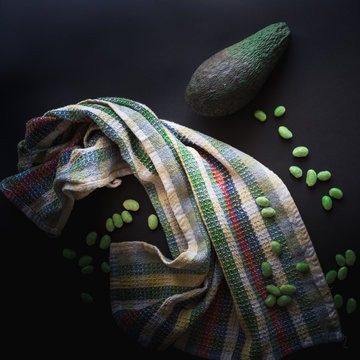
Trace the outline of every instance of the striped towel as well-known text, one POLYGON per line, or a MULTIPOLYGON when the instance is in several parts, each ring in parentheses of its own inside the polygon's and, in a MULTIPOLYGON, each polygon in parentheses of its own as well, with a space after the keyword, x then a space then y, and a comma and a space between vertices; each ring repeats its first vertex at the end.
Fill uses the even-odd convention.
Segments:
POLYGON ((286 187, 274 173, 251 157, 228 145, 203 134, 172 122, 161 120, 145 105, 122 98, 99 98, 49 111, 43 116, 27 122, 25 139, 18 144, 19 162, 19 173, 0 182, 2 192, 43 230, 52 235, 59 235, 69 216, 75 200, 80 199, 101 186, 118 186, 123 175, 134 174, 144 187, 158 216, 172 257, 165 257, 156 246, 139 241, 112 243, 110 249, 110 284, 112 313, 117 323, 130 336, 146 347, 165 349, 171 345, 199 357, 213 359, 279 359, 297 350, 317 344, 343 340, 338 315, 333 305, 331 294, 309 236, 294 202, 286 187), (289 283, 295 285, 297 290, 290 305, 283 307, 267 307, 264 303, 267 293, 265 287, 269 284, 281 285, 289 283), (273 218, 263 218, 255 199, 262 195, 268 197, 277 215, 273 218), (272 265, 273 275, 269 279, 262 276, 261 265, 265 260, 272 265), (272 253, 270 243, 274 240, 280 242, 284 250, 279 258, 272 253), (295 268, 297 262, 308 262, 311 273, 299 274, 295 268))

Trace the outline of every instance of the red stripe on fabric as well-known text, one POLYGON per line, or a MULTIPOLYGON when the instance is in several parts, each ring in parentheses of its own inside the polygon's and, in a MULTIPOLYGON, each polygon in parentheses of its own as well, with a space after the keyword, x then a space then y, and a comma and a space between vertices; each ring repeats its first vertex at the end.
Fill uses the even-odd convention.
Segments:
POLYGON ((197 350, 196 355, 200 357, 207 358, 209 350, 211 350, 215 331, 217 324, 217 319, 218 321, 221 306, 225 291, 226 282, 223 280, 220 285, 214 299, 209 307, 206 311, 203 324, 204 323, 206 327, 202 333, 202 335, 199 341, 197 350))
MULTIPOLYGON (((230 198, 225 181, 222 175, 213 165, 209 163, 212 172, 215 180, 223 193, 225 201, 232 225, 239 243, 241 251, 244 257, 245 262, 255 286, 259 294, 263 294, 260 299, 264 302, 266 298, 266 289, 262 279, 262 275, 258 270, 255 263, 253 255, 247 243, 243 232, 238 221, 233 207, 230 198)), ((266 307, 273 325, 276 331, 276 335, 281 352, 284 356, 292 352, 291 350, 281 322, 276 313, 275 309, 266 307)))

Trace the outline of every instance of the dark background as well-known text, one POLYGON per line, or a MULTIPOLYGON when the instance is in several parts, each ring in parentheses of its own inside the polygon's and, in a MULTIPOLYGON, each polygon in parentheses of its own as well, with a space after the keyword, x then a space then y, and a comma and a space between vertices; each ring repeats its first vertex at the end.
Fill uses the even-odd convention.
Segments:
MULTIPOLYGON (((196 129, 236 147, 254 157, 280 176, 291 192, 307 227, 324 271, 336 268, 335 255, 351 248, 360 253, 360 239, 358 227, 360 216, 359 167, 360 151, 359 82, 360 51, 358 18, 360 8, 357 1, 313 1, 207 0, 157 1, 143 0, 121 1, 80 0, 64 1, 9 1, 1 1, 0 15, 1 53, 1 158, 0 179, 17 173, 16 143, 23 138, 26 121, 49 110, 90 98, 105 96, 125 97, 147 104, 158 116, 196 129), (259 94, 248 106, 232 116, 219 119, 204 118, 193 113, 184 102, 184 91, 192 73, 202 61, 223 48, 237 42, 270 24, 285 20, 293 33, 289 48, 259 94), (319 183, 312 189, 307 188, 303 179, 297 181, 288 173, 288 166, 299 163, 304 169, 330 170, 333 176, 329 183, 319 183), (320 199, 332 185, 344 190, 344 199, 335 202, 332 212, 323 211, 320 199), (297 145, 307 145, 310 150, 309 158, 294 160, 290 151, 297 145), (288 126, 295 134, 290 142, 281 139, 276 132, 280 124, 288 126), (259 123, 251 114, 259 107, 269 114, 267 122, 259 123), (275 120, 271 112, 280 104, 286 106, 287 112, 283 118, 275 120)), ((112 356, 122 358, 136 358, 155 355, 157 359, 179 358, 190 359, 189 355, 173 349, 162 352, 145 350, 130 341, 115 324, 111 314, 107 276, 99 271, 90 276, 81 275, 77 263, 64 260, 60 250, 66 246, 73 247, 80 254, 88 253, 96 257, 96 265, 106 258, 108 252, 86 247, 84 239, 89 230, 104 231, 105 218, 119 210, 124 199, 132 197, 139 199, 142 206, 133 223, 115 234, 114 241, 129 240, 149 241, 167 251, 161 229, 151 233, 146 226, 146 217, 153 210, 141 185, 130 175, 118 189, 100 189, 77 203, 61 238, 49 238, 37 228, 4 197, 0 195, 2 256, 3 344, 2 351, 10 350, 12 359, 23 353, 29 356, 52 358, 59 356, 112 356), (82 305, 79 297, 80 291, 90 291, 96 302, 91 306, 82 305)), ((304 358, 349 359, 357 358, 359 335, 359 311, 350 316, 341 308, 340 315, 346 342, 313 347, 286 357, 291 360, 304 358)), ((359 302, 359 263, 350 270, 349 277, 341 283, 337 280, 331 293, 341 292, 345 298, 355 296, 359 302)))

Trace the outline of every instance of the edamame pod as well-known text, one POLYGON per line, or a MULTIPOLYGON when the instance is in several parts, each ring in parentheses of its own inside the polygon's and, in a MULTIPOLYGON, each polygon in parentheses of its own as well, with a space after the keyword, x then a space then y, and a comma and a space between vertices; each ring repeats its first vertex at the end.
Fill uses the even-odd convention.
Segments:
POLYGON ((272 268, 270 264, 271 263, 265 262, 263 262, 261 266, 263 276, 266 277, 270 277, 272 274, 272 268))
POLYGON ((281 295, 277 300, 277 302, 278 306, 283 307, 291 303, 292 300, 290 296, 286 295, 281 295))
POLYGON ((324 209, 328 211, 332 209, 332 200, 329 196, 325 195, 324 197, 323 195, 321 202, 322 200, 322 205, 324 209))
POLYGON ((343 303, 343 299, 342 295, 338 294, 335 294, 333 299, 334 301, 334 305, 336 309, 338 309, 342 307, 343 303))
POLYGON ((348 274, 348 270, 347 266, 342 266, 338 271, 337 276, 339 280, 343 280, 346 279, 346 278, 348 274))
POLYGON ((351 266, 353 266, 355 264, 356 260, 356 255, 354 251, 350 249, 347 249, 345 253, 345 259, 346 265, 351 266))
POLYGON ((116 213, 115 212, 112 216, 113 222, 115 227, 117 228, 121 228, 123 225, 123 220, 120 214, 116 213))
POLYGON ((325 277, 326 279, 326 281, 329 285, 334 283, 336 279, 337 275, 337 272, 335 270, 331 270, 329 271, 328 271, 325 277))
POLYGON ((265 302, 266 306, 271 307, 272 307, 276 304, 277 300, 275 296, 271 294, 269 294, 265 300, 265 302))
POLYGON ((346 309, 347 313, 349 314, 353 313, 356 309, 357 307, 357 303, 355 298, 350 298, 347 300, 346 309))
POLYGON ((261 210, 261 215, 266 218, 272 217, 276 215, 276 210, 271 207, 266 207, 261 210))
POLYGON ((105 227, 107 231, 112 232, 115 230, 115 226, 113 221, 112 218, 107 218, 106 220, 105 227))
POLYGON ((111 243, 111 237, 107 234, 105 234, 100 240, 99 247, 104 250, 109 248, 111 243))
POLYGON ((272 251, 273 251, 275 255, 279 257, 281 255, 282 251, 282 245, 277 241, 272 241, 271 244, 272 251))
POLYGON ((266 288, 267 292, 277 297, 280 296, 281 296, 281 292, 279 288, 277 286, 270 284, 271 285, 267 285, 266 288))
POLYGON ((283 284, 285 285, 281 285, 280 288, 281 293, 287 295, 291 295, 295 293, 296 291, 296 287, 294 285, 288 284, 283 284))
POLYGON ((310 269, 308 264, 303 262, 301 262, 296 264, 296 270, 301 273, 305 274, 305 273, 309 272, 310 269))
POLYGON ((340 265, 340 267, 345 265, 346 264, 345 257, 343 255, 339 254, 338 253, 335 257, 336 262, 339 267, 340 265))

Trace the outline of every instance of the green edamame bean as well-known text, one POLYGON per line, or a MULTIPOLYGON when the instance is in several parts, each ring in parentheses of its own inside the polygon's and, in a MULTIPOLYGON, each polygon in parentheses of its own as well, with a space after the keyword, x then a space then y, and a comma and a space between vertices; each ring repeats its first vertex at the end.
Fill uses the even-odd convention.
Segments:
POLYGON ((332 209, 332 199, 328 196, 326 195, 322 197, 322 207, 326 210, 328 211, 332 209))
POLYGON ((258 120, 262 122, 266 121, 267 117, 265 113, 261 110, 256 110, 254 113, 254 117, 258 120))
POLYGON ((307 186, 311 187, 315 185, 317 181, 317 175, 315 171, 316 170, 310 169, 307 172, 306 178, 306 182, 307 186))
POLYGON ((274 116, 276 117, 280 117, 284 115, 286 110, 284 106, 277 106, 274 110, 274 116))
POLYGON ((283 284, 285 285, 281 285, 280 288, 281 293, 285 295, 291 295, 295 293, 296 291, 296 287, 294 285, 288 284, 283 284))
POLYGON ((273 241, 272 240, 271 245, 272 250, 276 256, 280 256, 282 252, 282 245, 277 241, 273 241))
POLYGON ((341 189, 334 187, 329 190, 329 195, 334 198, 337 199, 341 199, 343 197, 343 193, 341 189))
POLYGON ((343 280, 346 279, 346 278, 348 274, 348 270, 347 266, 342 266, 338 271, 337 276, 339 280, 343 280))
POLYGON ((100 240, 99 247, 104 250, 109 248, 111 243, 111 237, 107 234, 103 236, 102 237, 100 240))
POLYGON ((266 207, 261 210, 261 215, 266 218, 267 218, 275 216, 276 212, 272 207, 266 207))
POLYGON ((266 306, 271 307, 273 307, 276 303, 277 300, 275 296, 271 294, 270 295, 269 294, 265 300, 265 302, 266 306))
POLYGON ((158 219, 156 215, 155 214, 151 214, 150 216, 149 214, 148 221, 148 226, 150 230, 155 230, 158 226, 158 219))
POLYGON ((83 292, 83 293, 80 294, 81 298, 82 301, 87 304, 92 304, 93 302, 94 301, 92 296, 88 293, 83 292))
POLYGON ((126 210, 133 211, 138 211, 140 207, 139 203, 135 200, 132 199, 128 199, 123 202, 123 206, 126 210))
POLYGON ((309 152, 308 148, 304 146, 298 146, 293 149, 292 154, 295 157, 304 157, 308 156, 309 152))
POLYGON ((349 249, 345 251, 345 259, 346 265, 351 266, 353 266, 355 264, 356 260, 356 255, 354 251, 350 249, 349 249))
POLYGON ((292 138, 293 136, 292 132, 286 127, 285 126, 281 126, 278 128, 278 132, 281 137, 287 140, 292 138))
POLYGON ((321 171, 317 174, 317 178, 321 181, 328 181, 331 177, 331 175, 330 171, 326 170, 325 171, 321 171))
POLYGON ((270 277, 272 274, 272 268, 270 264, 271 263, 265 262, 263 262, 261 266, 263 276, 266 277, 270 277))
POLYGON ((356 309, 357 307, 357 303, 355 298, 350 298, 347 300, 346 309, 347 313, 349 314, 353 313, 356 309))
POLYGON ((91 232, 89 232, 86 236, 86 244, 89 246, 93 246, 96 242, 98 236, 97 232, 93 231, 91 232))
POLYGON ((126 210, 124 210, 123 212, 122 210, 121 216, 123 220, 124 223, 131 223, 133 220, 132 216, 130 212, 126 210))
POLYGON ((338 294, 335 294, 333 299, 334 301, 334 305, 336 309, 338 309, 342 307, 343 303, 343 299, 342 295, 338 294))
POLYGON ((280 296, 281 296, 281 292, 279 288, 277 286, 270 284, 271 285, 267 285, 266 288, 267 292, 277 297, 280 296))
POLYGON ((120 214, 116 213, 115 213, 112 215, 112 219, 115 227, 117 228, 121 228, 123 225, 123 220, 120 214))
POLYGON ((81 270, 82 274, 91 274, 94 270, 94 266, 92 265, 87 265, 83 267, 82 268, 81 270))
POLYGON ((106 220, 105 227, 107 231, 112 232, 115 230, 115 226, 113 221, 112 218, 107 218, 106 220))
POLYGON ((296 264, 296 270, 299 272, 304 274, 309 272, 310 268, 308 264, 303 262, 301 262, 296 264))
POLYGON ((296 178, 298 178, 302 177, 303 173, 302 169, 300 167, 293 165, 294 166, 290 166, 289 169, 290 173, 296 178))
POLYGON ((105 273, 109 273, 110 271, 110 264, 109 266, 108 262, 104 261, 105 262, 102 262, 100 266, 102 271, 105 273))
POLYGON ((88 255, 84 255, 79 258, 78 263, 80 267, 84 267, 91 264, 93 261, 93 257, 88 255))
POLYGON ((283 307, 291 303, 292 300, 290 296, 286 295, 282 295, 278 298, 277 299, 277 305, 281 307, 283 307))
POLYGON ((62 251, 62 254, 66 259, 71 260, 75 259, 77 257, 77 253, 73 250, 68 248, 64 248, 62 251))
POLYGON ((336 262, 339 267, 340 265, 340 267, 345 265, 346 264, 345 257, 341 254, 337 254, 335 257, 336 262))
POLYGON ((268 207, 270 204, 270 202, 268 198, 264 196, 259 196, 261 197, 256 198, 256 200, 255 200, 258 205, 264 207, 268 207))
POLYGON ((335 281, 337 276, 337 272, 335 270, 331 270, 329 271, 328 271, 325 277, 326 278, 326 282, 329 284, 333 284, 335 281))

